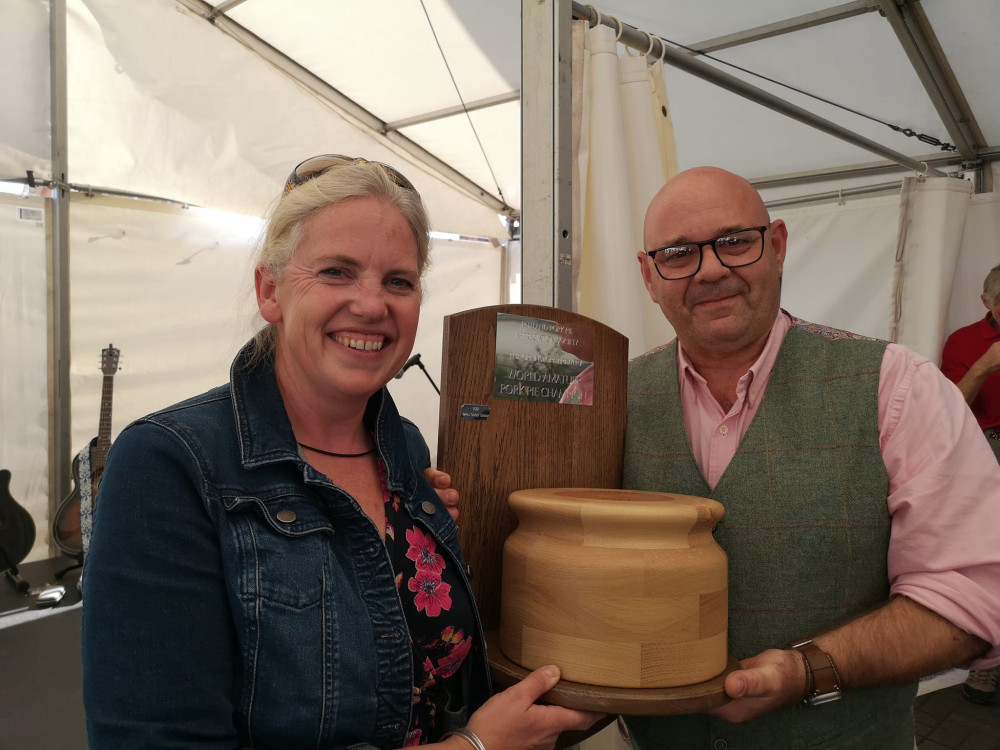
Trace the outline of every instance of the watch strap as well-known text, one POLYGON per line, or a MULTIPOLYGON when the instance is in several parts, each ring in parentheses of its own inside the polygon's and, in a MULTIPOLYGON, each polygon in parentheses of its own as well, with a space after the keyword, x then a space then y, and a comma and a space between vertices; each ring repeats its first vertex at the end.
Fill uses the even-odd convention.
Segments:
POLYGON ((818 705, 839 699, 842 694, 841 682, 839 673, 832 658, 809 639, 789 644, 788 648, 799 652, 803 657, 807 675, 807 683, 806 692, 803 702, 808 705, 818 705))

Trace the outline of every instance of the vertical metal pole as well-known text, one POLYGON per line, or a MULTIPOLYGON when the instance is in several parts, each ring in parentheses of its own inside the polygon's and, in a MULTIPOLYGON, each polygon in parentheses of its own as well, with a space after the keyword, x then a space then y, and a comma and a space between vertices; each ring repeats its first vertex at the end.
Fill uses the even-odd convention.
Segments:
POLYGON ((571 104, 572 0, 522 0, 522 67, 521 96, 522 122, 522 302, 572 309, 571 164, 571 104))
POLYGON ((50 514, 70 490, 71 464, 71 405, 69 376, 70 362, 69 269, 69 215, 68 172, 67 61, 66 0, 50 0, 50 83, 52 179, 54 184, 49 211, 49 362, 49 462, 50 514))

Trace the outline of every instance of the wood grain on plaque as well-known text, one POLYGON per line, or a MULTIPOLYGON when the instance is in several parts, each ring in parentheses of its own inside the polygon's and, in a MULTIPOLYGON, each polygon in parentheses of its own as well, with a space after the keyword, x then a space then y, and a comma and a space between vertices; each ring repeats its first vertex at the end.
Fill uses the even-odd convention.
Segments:
POLYGON ((485 629, 499 628, 503 543, 516 525, 516 518, 508 506, 508 496, 517 489, 553 487, 621 487, 628 352, 628 338, 609 327, 573 312, 535 305, 503 305, 475 309, 445 317, 438 453, 438 467, 452 475, 454 485, 460 494, 459 540, 471 572, 471 582, 485 629), (594 334, 594 403, 589 406, 510 400, 493 397, 498 313, 555 321, 562 324, 592 327, 594 334), (489 407, 488 420, 462 419, 463 404, 489 407))

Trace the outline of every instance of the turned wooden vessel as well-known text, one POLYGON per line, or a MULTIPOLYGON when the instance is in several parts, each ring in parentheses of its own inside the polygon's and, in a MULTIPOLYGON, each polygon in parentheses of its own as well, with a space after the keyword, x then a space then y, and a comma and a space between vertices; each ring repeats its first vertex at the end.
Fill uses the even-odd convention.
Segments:
POLYGON ((724 512, 721 503, 700 497, 624 490, 555 488, 516 491, 508 498, 519 524, 504 544, 499 645, 505 657, 528 670, 557 663, 566 681, 619 688, 666 688, 705 682, 719 675, 727 668, 728 578, 727 558, 711 534, 724 512))

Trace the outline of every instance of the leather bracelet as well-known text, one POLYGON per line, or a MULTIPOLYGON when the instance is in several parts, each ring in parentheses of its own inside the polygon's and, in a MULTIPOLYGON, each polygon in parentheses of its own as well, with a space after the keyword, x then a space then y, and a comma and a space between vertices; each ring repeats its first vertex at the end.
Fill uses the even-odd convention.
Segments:
POLYGON ((442 736, 442 740, 446 739, 452 736, 458 736, 462 738, 472 746, 476 750, 488 750, 478 736, 471 730, 466 727, 447 732, 442 736))

